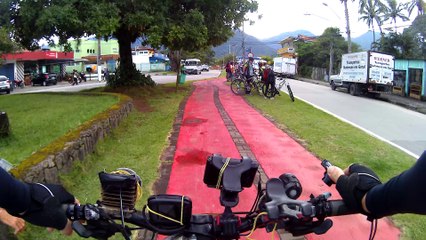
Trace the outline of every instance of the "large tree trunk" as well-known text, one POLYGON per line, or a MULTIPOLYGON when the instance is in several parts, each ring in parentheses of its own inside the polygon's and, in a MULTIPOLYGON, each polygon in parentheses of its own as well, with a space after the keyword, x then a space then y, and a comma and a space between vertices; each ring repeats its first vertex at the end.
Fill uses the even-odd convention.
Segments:
MULTIPOLYGON (((120 81, 124 82, 122 81, 127 81, 132 79, 135 78, 134 74, 135 74, 134 68, 132 60, 131 37, 131 33, 127 28, 127 27, 122 25, 118 30, 117 29, 116 35, 119 45, 119 53, 120 57, 119 70, 121 76, 120 81), (127 79, 127 78, 131 78, 131 79, 127 79)), ((121 85, 127 85, 125 84, 118 84, 121 85)))
POLYGON ((180 65, 181 57, 180 51, 174 51, 170 50, 169 52, 169 56, 171 68, 172 71, 176 72, 180 69, 180 65))
POLYGON ((176 84, 176 89, 177 91, 181 72, 181 70, 180 72, 181 66, 181 51, 177 51, 178 50, 174 51, 170 51, 169 53, 169 57, 172 71, 174 71, 177 73, 176 84))

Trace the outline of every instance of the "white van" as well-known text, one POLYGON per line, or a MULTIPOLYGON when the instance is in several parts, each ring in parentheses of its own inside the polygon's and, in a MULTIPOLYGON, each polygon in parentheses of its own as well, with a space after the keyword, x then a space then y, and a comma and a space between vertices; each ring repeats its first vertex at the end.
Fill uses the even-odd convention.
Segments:
POLYGON ((201 61, 198 59, 195 58, 191 59, 186 59, 184 63, 185 69, 186 74, 201 74, 202 67, 201 66, 201 61))

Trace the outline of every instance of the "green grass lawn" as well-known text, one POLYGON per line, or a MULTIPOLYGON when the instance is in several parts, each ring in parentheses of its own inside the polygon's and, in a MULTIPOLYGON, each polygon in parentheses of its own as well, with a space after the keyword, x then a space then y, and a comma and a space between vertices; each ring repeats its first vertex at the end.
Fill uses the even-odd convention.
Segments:
POLYGON ((104 111, 114 104, 118 102, 117 96, 101 95, 86 95, 71 93, 64 94, 48 93, 43 94, 20 94, 4 96, 0 96, 0 110, 5 111, 8 116, 12 133, 9 137, 0 139, 0 157, 5 159, 13 164, 17 164, 29 156, 34 152, 45 146, 57 138, 62 136, 69 131, 75 128, 91 118, 98 113, 104 111))
MULTIPOLYGON (((100 197, 100 184, 98 178, 98 173, 103 170, 112 171, 120 167, 125 167, 130 168, 137 172, 141 177, 143 182, 143 198, 138 202, 137 207, 139 210, 144 205, 148 196, 152 194, 151 190, 153 182, 158 178, 158 172, 160 155, 167 144, 167 139, 175 118, 178 111, 179 104, 188 93, 190 89, 189 84, 179 87, 178 92, 175 92, 175 84, 161 85, 154 88, 134 88, 124 92, 138 102, 137 106, 141 111, 135 110, 113 131, 111 135, 97 145, 97 151, 79 164, 74 165, 72 172, 61 177, 62 181, 67 189, 75 195, 79 199, 82 204, 87 203, 95 203, 100 197)), ((56 231, 49 235, 45 229, 38 227, 31 226, 18 238, 23 239, 60 239, 62 236, 56 231)), ((65 239, 81 239, 75 232, 72 237, 68 237, 65 239)), ((122 235, 116 234, 113 239, 123 239, 122 235)))
MULTIPOLYGON (((330 160, 333 164, 344 168, 354 162, 362 163, 370 167, 380 176, 383 182, 407 169, 414 163, 415 159, 396 148, 373 137, 364 132, 325 113, 301 101, 291 102, 287 94, 282 93, 282 96, 277 97, 273 100, 266 100, 262 97, 256 96, 246 96, 247 100, 254 106, 259 109, 265 114, 271 116, 284 129, 296 138, 311 152, 320 158, 330 160)), ((405 214, 401 214, 391 217, 395 222, 404 232, 403 239, 422 239, 426 234, 426 217, 417 215, 405 214)))
MULTIPOLYGON (((163 150, 167 145, 167 139, 180 103, 190 90, 189 83, 185 83, 176 93, 174 84, 166 85, 160 85, 154 88, 133 88, 123 92, 140 102, 139 111, 133 111, 110 136, 98 144, 96 152, 90 156, 86 160, 75 165, 72 172, 61 177, 65 187, 84 203, 94 203, 100 196, 100 187, 97 175, 102 170, 111 171, 119 167, 129 167, 136 171, 143 179, 143 197, 136 207, 141 207, 151 192, 151 186, 158 176, 159 158, 163 150)), ((266 100, 258 96, 246 96, 249 102, 267 115, 271 116, 281 127, 291 134, 311 152, 321 158, 328 158, 333 164, 344 167, 353 162, 360 162, 373 168, 384 181, 413 165, 414 159, 397 149, 339 120, 296 99, 293 104, 285 94, 272 100, 266 100)), ((426 234, 426 218, 418 215, 405 214, 396 216, 392 218, 404 232, 403 239, 422 239, 426 234)), ((23 239, 59 239, 63 237, 58 233, 48 234, 45 229, 28 225, 28 229, 18 238, 23 239)), ((70 239, 81 239, 75 233, 70 239)), ((42 129, 52 129, 49 124, 42 129)), ((3 98, 0 98, 0 106, 3 106, 3 98)), ((114 239, 123 239, 118 236, 114 239)), ((57 117, 62 118, 62 114, 57 117)))

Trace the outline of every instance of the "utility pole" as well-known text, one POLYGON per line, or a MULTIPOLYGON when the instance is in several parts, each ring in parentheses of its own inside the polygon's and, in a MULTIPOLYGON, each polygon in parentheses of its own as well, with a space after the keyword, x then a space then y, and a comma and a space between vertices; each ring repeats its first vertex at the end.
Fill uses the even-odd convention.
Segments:
POLYGON ((97 62, 97 68, 98 80, 99 82, 102 81, 101 74, 102 76, 101 72, 102 73, 100 64, 101 52, 101 39, 102 38, 98 37, 98 45, 97 62))
POLYGON ((352 48, 351 35, 349 21, 349 16, 347 4, 347 0, 344 1, 345 12, 346 28, 347 37, 348 45, 348 53, 351 53, 352 48))
POLYGON ((242 50, 243 64, 245 61, 245 37, 244 26, 244 22, 243 20, 243 24, 242 39, 242 44, 243 52, 242 50))
MULTIPOLYGON (((348 53, 351 53, 352 48, 351 35, 349 21, 349 15, 348 11, 347 2, 349 0, 344 0, 340 1, 343 2, 345 11, 346 30, 348 45, 348 53)), ((322 4, 330 9, 339 20, 341 20, 341 19, 337 13, 326 3, 323 2, 322 4)))
POLYGON ((330 61, 329 66, 328 79, 326 80, 330 81, 330 77, 333 71, 334 54, 334 45, 332 40, 330 43, 330 56, 329 61, 330 61))

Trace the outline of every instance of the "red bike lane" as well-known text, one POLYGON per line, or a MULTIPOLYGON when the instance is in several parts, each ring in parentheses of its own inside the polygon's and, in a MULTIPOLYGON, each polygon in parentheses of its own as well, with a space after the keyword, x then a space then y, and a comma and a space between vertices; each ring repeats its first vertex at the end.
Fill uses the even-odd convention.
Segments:
MULTIPOLYGON (((220 192, 216 189, 208 188, 203 182, 204 169, 207 157, 214 153, 219 153, 226 157, 240 158, 240 155, 213 101, 213 87, 210 81, 195 82, 196 88, 188 100, 186 104, 178 138, 175 154, 167 190, 167 194, 175 194, 188 196, 192 199, 193 213, 223 213, 223 208, 220 204, 219 198, 220 192)), ((254 186, 241 192, 239 196, 239 203, 237 207, 233 208, 233 211, 249 211, 255 199, 257 192, 254 186)), ((270 238, 270 234, 267 234, 264 229, 258 229, 253 236, 254 239, 265 239, 270 238)))
MULTIPOLYGON (((195 82, 196 88, 188 100, 185 107, 169 181, 167 193, 172 194, 182 194, 190 197, 193 202, 193 213, 221 213, 223 209, 219 202, 219 190, 208 188, 203 182, 204 169, 207 156, 213 153, 219 153, 225 156, 239 158, 240 155, 214 103, 214 87, 218 87, 220 101, 228 114, 258 160, 268 177, 277 177, 283 173, 293 173, 298 177, 303 187, 303 193, 300 199, 308 199, 309 194, 317 195, 323 192, 331 192, 334 200, 341 198, 334 187, 329 188, 321 180, 324 170, 320 165, 320 161, 306 150, 298 143, 247 104, 243 98, 235 95, 231 92, 228 86, 224 84, 224 79, 195 82)), ((325 235, 307 235, 306 239, 367 239, 370 231, 370 223, 361 215, 333 217, 334 226, 325 235)), ((388 219, 382 219, 379 223, 376 239, 399 239, 400 231, 391 224, 388 219)), ((240 204, 233 211, 246 211, 250 209, 257 191, 253 187, 240 193, 240 204)), ((263 239, 270 238, 270 234, 266 234, 265 229, 258 229, 253 239, 263 239)))
MULTIPOLYGON (((288 135, 277 127, 257 111, 247 104, 243 98, 234 95, 224 83, 223 78, 213 81, 219 88, 220 101, 254 154, 268 177, 277 177, 284 173, 292 173, 296 175, 301 183, 303 190, 302 196, 298 199, 308 199, 311 193, 316 196, 324 192, 328 192, 332 193, 332 199, 342 199, 335 188, 326 186, 322 181, 324 170, 320 164, 320 160, 314 156, 288 135)), ((311 234, 305 237, 308 239, 368 239, 371 224, 362 214, 357 215, 333 217, 333 226, 326 234, 320 235, 311 234)), ((387 218, 379 220, 378 229, 375 239, 399 239, 400 231, 387 218)))

